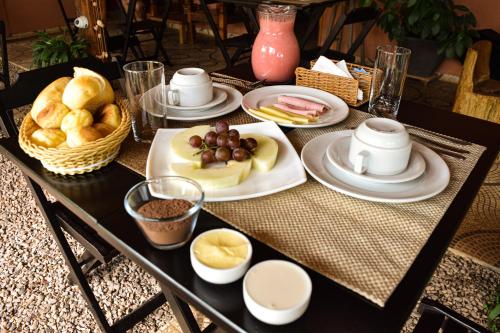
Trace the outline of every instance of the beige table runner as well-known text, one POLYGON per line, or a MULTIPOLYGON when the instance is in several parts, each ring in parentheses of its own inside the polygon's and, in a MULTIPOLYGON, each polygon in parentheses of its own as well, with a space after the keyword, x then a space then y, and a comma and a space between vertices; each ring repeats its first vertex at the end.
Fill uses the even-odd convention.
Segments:
MULTIPOLYGON (((353 198, 328 189, 310 177, 306 183, 295 188, 265 197, 234 202, 206 203, 204 209, 239 229, 301 263, 358 293, 382 307, 404 276, 468 176, 485 148, 477 145, 466 146, 470 153, 464 161, 443 156, 451 171, 450 185, 440 194, 422 202, 403 204, 392 204, 376 203, 353 198)), ((371 115, 352 109, 349 118, 339 125, 320 129, 297 129, 286 134, 299 153, 305 143, 319 135, 333 131, 352 128, 371 115)), ((143 174, 149 146, 143 146, 127 141, 122 146, 122 152, 118 161, 143 174)), ((245 123, 249 118, 242 110, 230 115, 230 124, 245 123)), ((420 135, 429 135, 422 131, 420 135)))

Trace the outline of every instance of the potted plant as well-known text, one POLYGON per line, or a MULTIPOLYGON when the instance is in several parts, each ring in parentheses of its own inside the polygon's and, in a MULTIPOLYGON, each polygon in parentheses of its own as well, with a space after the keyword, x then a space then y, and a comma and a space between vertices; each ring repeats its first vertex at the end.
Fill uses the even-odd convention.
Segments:
POLYGON ((38 68, 71 61, 72 60, 89 56, 88 55, 88 42, 82 38, 78 37, 74 40, 67 42, 63 35, 52 37, 43 31, 38 34, 38 38, 33 45, 33 65, 38 68))
MULTIPOLYGON (((378 0, 374 3, 383 6, 383 12, 377 24, 388 34, 390 40, 396 40, 400 46, 411 49, 412 53, 409 66, 409 73, 420 76, 429 76, 433 74, 444 58, 462 58, 468 48, 472 45, 473 39, 477 34, 474 28, 476 24, 476 18, 466 6, 454 4, 452 0, 378 0)), ((370 5, 374 0, 361 0, 364 5, 370 5)))

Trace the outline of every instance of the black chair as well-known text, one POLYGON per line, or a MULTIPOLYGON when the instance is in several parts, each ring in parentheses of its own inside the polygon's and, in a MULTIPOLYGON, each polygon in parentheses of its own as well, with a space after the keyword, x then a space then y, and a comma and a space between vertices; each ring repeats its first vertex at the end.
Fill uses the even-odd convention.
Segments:
POLYGON ((445 306, 435 301, 425 298, 421 302, 419 309, 421 316, 415 328, 414 327, 413 333, 486 333, 492 333, 488 329, 484 328, 445 306))
MULTIPOLYGON (((162 44, 163 37, 166 29, 166 25, 168 14, 169 14, 170 0, 164 0, 164 6, 161 20, 157 21, 149 19, 141 21, 135 20, 135 11, 137 0, 130 0, 126 10, 120 0, 116 0, 117 4, 125 18, 125 25, 123 30, 124 34, 123 48, 121 54, 123 62, 126 62, 129 47, 133 44, 138 44, 140 49, 140 43, 153 40, 155 41, 155 50, 153 55, 148 57, 144 56, 141 48, 141 59, 157 59, 160 53, 163 57, 165 63, 169 65, 171 64, 166 51, 162 44), (136 36, 150 34, 154 38, 147 40, 141 40, 136 36)), ((133 55, 137 58, 139 57, 135 54, 133 55)))
POLYGON ((2 73, 0 73, 0 79, 4 84, 5 88, 8 88, 10 85, 9 66, 7 50, 7 46, 6 33, 5 25, 3 21, 0 21, 0 44, 1 48, 2 66, 2 73))
MULTIPOLYGON (((102 332, 123 332, 132 327, 165 302, 164 294, 159 293, 135 310, 111 325, 107 321, 84 275, 97 266, 105 264, 115 257, 118 252, 98 235, 96 231, 89 226, 61 203, 48 201, 41 187, 30 177, 34 175, 25 174, 26 181, 45 220, 61 252, 70 271, 70 281, 78 286, 84 298, 89 306, 90 310, 102 332), (86 249, 84 253, 78 260, 74 255, 62 230, 66 231, 86 249)), ((121 75, 121 66, 115 62, 104 63, 94 58, 83 58, 70 63, 61 64, 26 72, 20 73, 18 81, 8 89, 0 91, 0 123, 3 134, 11 138, 17 138, 18 130, 11 112, 15 108, 31 104, 42 89, 56 79, 63 76, 72 76, 73 68, 75 66, 88 68, 102 74, 110 80, 120 79, 121 75)), ((92 177, 92 175, 78 175, 76 176, 60 176, 61 184, 70 191, 73 183, 78 183, 81 177, 92 177)), ((56 176, 47 172, 52 178, 56 176)), ((101 190, 97 184, 96 191, 101 190)))
POLYGON ((343 59, 349 62, 354 62, 355 58, 354 54, 361 45, 366 37, 377 21, 381 13, 381 10, 373 7, 362 7, 360 8, 356 8, 340 16, 336 24, 331 29, 326 39, 321 47, 304 51, 302 57, 303 60, 311 60, 316 59, 322 55, 332 59, 343 59), (345 26, 355 24, 358 23, 365 23, 361 31, 356 38, 349 49, 346 53, 330 50, 331 45, 340 34, 345 26))

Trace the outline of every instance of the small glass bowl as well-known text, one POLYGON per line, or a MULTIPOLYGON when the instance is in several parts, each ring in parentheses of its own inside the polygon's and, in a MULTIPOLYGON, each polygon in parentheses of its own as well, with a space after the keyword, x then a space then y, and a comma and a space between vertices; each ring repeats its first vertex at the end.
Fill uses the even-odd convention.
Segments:
POLYGON ((196 225, 198 216, 204 200, 204 193, 200 185, 196 182, 187 178, 175 176, 166 176, 164 177, 154 178, 140 182, 129 190, 124 199, 124 205, 126 210, 135 220, 148 241, 153 247, 164 250, 173 249, 180 247, 189 241, 196 225), (146 203, 150 203, 148 213, 141 209, 146 203), (185 200, 192 206, 186 210, 181 208, 187 206, 188 203, 176 200, 185 200), (155 212, 157 216, 151 217, 155 212))

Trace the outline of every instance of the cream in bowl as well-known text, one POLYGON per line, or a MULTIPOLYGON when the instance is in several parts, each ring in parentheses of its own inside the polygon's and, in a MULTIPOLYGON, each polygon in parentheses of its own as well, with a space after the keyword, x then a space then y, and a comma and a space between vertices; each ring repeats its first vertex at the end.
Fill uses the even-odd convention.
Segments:
POLYGON ((302 268, 295 264, 287 261, 279 260, 268 260, 260 263, 252 267, 247 273, 243 281, 243 293, 245 305, 251 314, 263 322, 273 325, 282 325, 290 323, 298 319, 306 310, 309 304, 312 291, 312 282, 308 275, 302 268))
POLYGON ((233 282, 241 278, 245 273, 249 266, 252 253, 252 247, 248 239, 241 233, 234 230, 222 228, 223 229, 216 229, 205 232, 196 237, 191 244, 190 251, 191 264, 197 275, 208 282, 216 284, 224 284, 233 282))

